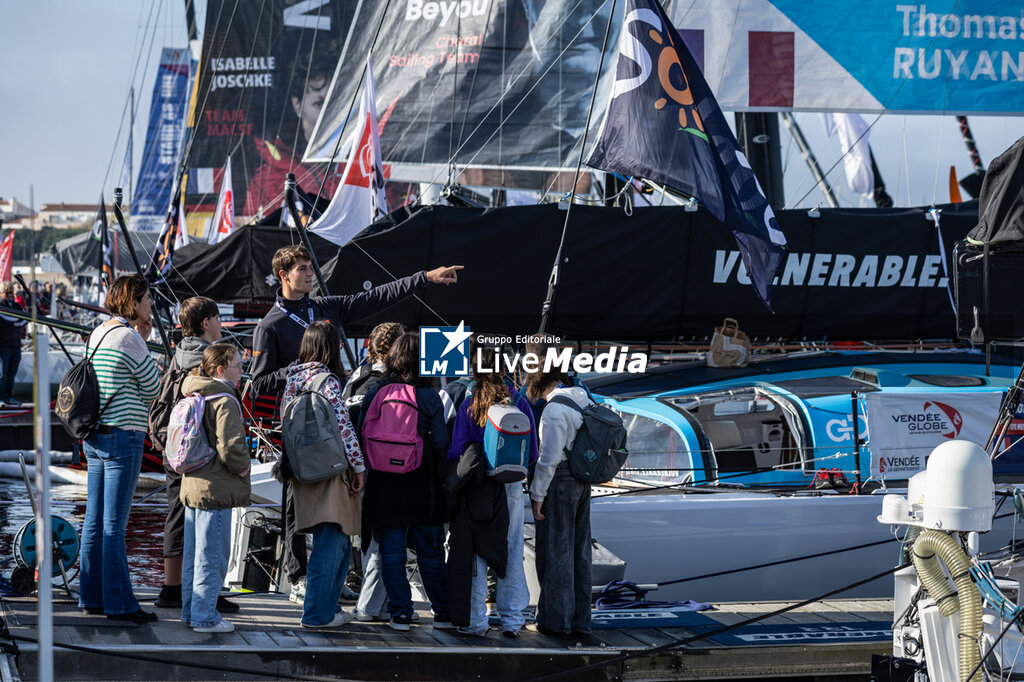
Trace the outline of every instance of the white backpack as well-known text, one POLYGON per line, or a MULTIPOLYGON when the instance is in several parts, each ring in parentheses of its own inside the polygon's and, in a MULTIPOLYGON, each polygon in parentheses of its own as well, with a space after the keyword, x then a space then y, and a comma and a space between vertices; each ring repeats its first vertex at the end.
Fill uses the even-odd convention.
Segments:
POLYGON ((206 402, 211 399, 219 397, 230 397, 241 411, 241 407, 234 395, 230 393, 220 393, 207 396, 194 393, 179 400, 170 413, 165 450, 165 455, 170 466, 176 473, 183 474, 195 471, 204 466, 216 455, 216 451, 209 443, 203 424, 203 418, 206 402))

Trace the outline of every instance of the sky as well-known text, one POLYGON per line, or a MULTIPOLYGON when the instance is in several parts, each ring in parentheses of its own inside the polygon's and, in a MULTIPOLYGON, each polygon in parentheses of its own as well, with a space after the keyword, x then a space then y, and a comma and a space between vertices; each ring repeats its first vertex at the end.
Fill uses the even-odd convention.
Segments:
MULTIPOLYGON (((127 123, 122 121, 130 86, 134 83, 138 105, 135 128, 134 167, 138 168, 157 62, 161 47, 182 47, 187 42, 183 0, 34 0, 30 2, 0 0, 0 140, 0 197, 14 197, 28 205, 31 185, 37 210, 44 203, 95 203, 102 191, 108 198, 119 180, 127 135, 127 123)), ((948 202, 948 169, 953 164, 961 178, 972 168, 953 116, 873 116, 864 116, 872 124, 871 143, 888 190, 900 207, 948 202)), ((826 138, 818 113, 794 114, 843 206, 868 206, 872 203, 846 188, 837 140, 826 138)), ((808 170, 783 126, 781 135, 784 166, 786 206, 775 208, 811 207, 823 201, 808 170)), ((973 117, 969 121, 985 165, 1024 134, 1024 117, 973 117)), ((197 2, 200 30, 205 2, 197 2)))

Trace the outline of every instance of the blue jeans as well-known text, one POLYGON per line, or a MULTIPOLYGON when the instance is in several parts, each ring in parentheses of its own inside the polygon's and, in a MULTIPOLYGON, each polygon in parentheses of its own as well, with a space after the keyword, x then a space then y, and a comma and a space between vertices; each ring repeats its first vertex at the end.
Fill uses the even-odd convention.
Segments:
POLYGON ((347 577, 351 554, 351 541, 337 524, 324 522, 313 527, 313 548, 308 557, 306 572, 306 589, 303 605, 302 625, 317 626, 329 624, 339 609, 338 602, 347 577))
POLYGON ((442 526, 425 524, 411 526, 394 526, 375 531, 375 536, 379 544, 381 559, 381 575, 388 597, 391 616, 411 616, 413 612, 411 590, 406 573, 406 535, 412 535, 423 586, 430 601, 435 620, 449 621, 449 616, 444 549, 444 530, 442 526))
POLYGON ((111 434, 94 434, 84 441, 88 478, 86 511, 82 529, 79 586, 79 606, 83 608, 102 608, 107 616, 131 613, 140 609, 132 589, 126 554, 125 533, 132 500, 142 463, 144 432, 114 428, 111 434))
MULTIPOLYGON (((509 517, 509 525, 507 538, 508 556, 505 578, 497 578, 496 603, 503 630, 519 631, 525 623, 523 612, 529 604, 529 592, 523 564, 524 546, 524 498, 522 482, 505 483, 509 517)), ((483 635, 488 629, 486 598, 488 589, 487 582, 487 562, 479 556, 475 556, 471 595, 470 623, 468 629, 472 632, 483 635)))
POLYGON ((0 378, 0 401, 6 400, 12 397, 16 375, 20 364, 21 354, 21 349, 18 345, 17 347, 4 347, 0 348, 0 378))
POLYGON ((381 616, 387 603, 387 595, 381 579, 381 560, 378 542, 375 537, 371 537, 368 547, 364 548, 362 562, 363 580, 355 613, 377 617, 381 616))
POLYGON ((184 543, 182 561, 182 578, 181 595, 182 603, 181 622, 194 627, 210 627, 218 624, 222 619, 216 608, 218 597, 226 575, 229 560, 231 536, 231 509, 202 510, 185 506, 184 543))

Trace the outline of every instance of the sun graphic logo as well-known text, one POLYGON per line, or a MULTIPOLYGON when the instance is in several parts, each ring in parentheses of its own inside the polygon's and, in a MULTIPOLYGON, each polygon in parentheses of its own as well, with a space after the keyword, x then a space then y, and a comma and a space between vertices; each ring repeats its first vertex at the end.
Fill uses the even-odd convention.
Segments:
POLYGON ((463 321, 456 327, 420 327, 420 346, 419 369, 420 376, 431 377, 470 376, 469 341, 472 334, 463 321))
POLYGON ((707 140, 707 136, 700 116, 696 107, 692 91, 679 58, 678 50, 671 35, 653 29, 649 31, 650 38, 657 44, 662 46, 657 57, 657 73, 659 82, 666 96, 658 98, 654 103, 654 108, 660 111, 671 103, 677 108, 680 130, 693 134, 707 140))
POLYGON ((949 439, 955 439, 960 433, 963 423, 963 419, 958 410, 946 404, 936 401, 926 401, 923 407, 923 411, 925 414, 938 412, 943 418, 943 429, 941 433, 942 436, 949 439))

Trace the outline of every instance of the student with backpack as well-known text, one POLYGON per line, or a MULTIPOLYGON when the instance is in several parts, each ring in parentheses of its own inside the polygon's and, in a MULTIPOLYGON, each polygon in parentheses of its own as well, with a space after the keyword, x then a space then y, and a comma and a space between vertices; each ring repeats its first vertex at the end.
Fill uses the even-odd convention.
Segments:
MULTIPOLYGON (((92 614, 104 613, 108 618, 141 623, 157 620, 157 615, 142 610, 133 593, 126 556, 125 533, 132 500, 141 467, 149 406, 158 393, 160 384, 157 368, 144 339, 152 332, 150 286, 141 275, 119 276, 108 289, 104 306, 113 318, 99 326, 89 336, 85 352, 93 369, 98 390, 98 416, 95 425, 84 439, 88 476, 86 511, 82 529, 80 556, 79 607, 92 614)), ((65 397, 63 389, 58 397, 58 412, 65 397)), ((77 410, 72 398, 68 403, 73 412, 77 410)))
MULTIPOLYGON (((177 346, 169 367, 162 379, 159 396, 154 402, 149 412, 149 428, 150 440, 155 450, 165 452, 169 416, 176 403, 183 397, 182 384, 195 368, 200 367, 204 350, 221 339, 221 322, 217 305, 211 298, 196 296, 187 299, 181 303, 178 315, 183 337, 177 346)), ((163 458, 168 509, 165 518, 163 543, 164 565, 164 583, 154 605, 159 608, 181 608, 181 585, 185 511, 180 499, 181 476, 170 467, 165 453, 163 458)), ((223 613, 237 612, 239 606, 220 596, 216 608, 223 613)))
POLYGON ((348 573, 351 551, 350 536, 359 532, 361 522, 359 493, 363 488, 365 466, 357 436, 342 398, 340 346, 340 336, 335 326, 325 321, 311 323, 304 334, 296 362, 289 367, 284 397, 282 427, 294 501, 297 533, 313 535, 313 547, 308 559, 301 625, 308 628, 338 627, 352 620, 353 614, 342 611, 337 605, 348 573))
MULTIPOLYGON (((305 329, 315 320, 328 320, 340 328, 349 322, 365 319, 420 292, 428 283, 449 285, 456 282, 461 265, 441 267, 407 276, 352 295, 334 296, 310 296, 315 287, 312 253, 303 246, 286 246, 277 250, 272 259, 272 272, 281 284, 273 307, 258 324, 253 334, 253 360, 250 370, 256 394, 275 396, 285 388, 287 367, 297 356, 305 329)), ((288 485, 284 484, 282 490, 284 537, 283 568, 292 586, 291 601, 301 602, 304 589, 302 584, 306 571, 306 551, 305 538, 295 533, 293 502, 288 485)))
MULTIPOLYGON (((353 424, 358 424, 366 393, 388 381, 385 360, 387 354, 394 342, 405 333, 402 325, 395 322, 387 322, 376 325, 368 337, 366 362, 352 373, 343 391, 343 395, 353 424)), ((362 583, 355 611, 355 619, 362 622, 370 622, 386 620, 387 595, 380 577, 380 558, 379 547, 371 533, 363 536, 362 553, 362 583)))
POLYGON ((223 619, 218 609, 218 597, 227 572, 231 540, 231 509, 250 505, 250 453, 246 441, 238 386, 242 378, 241 354, 233 344, 215 343, 204 350, 200 367, 187 377, 182 385, 183 399, 172 413, 168 430, 167 457, 172 467, 182 474, 180 496, 185 512, 181 600, 181 622, 191 626, 197 633, 226 633, 234 630, 234 624, 223 619), (179 417, 185 401, 197 402, 201 398, 202 402, 194 406, 195 421, 179 417), (204 451, 205 464, 187 462, 196 450, 204 451), (185 439, 179 429, 196 436, 190 440, 185 439))
POLYGON ((538 602, 536 628, 544 634, 590 634, 591 628, 592 558, 590 512, 591 485, 575 478, 569 469, 566 454, 583 422, 582 413, 556 399, 560 396, 583 408, 594 403, 582 387, 570 386, 571 378, 558 370, 529 374, 528 391, 535 403, 538 397, 545 400, 539 426, 540 457, 536 465, 530 489, 536 533, 536 568, 541 590, 538 602))
POLYGON ((390 614, 389 627, 399 631, 408 631, 413 620, 413 606, 410 587, 406 574, 406 537, 412 537, 422 581, 433 610, 435 629, 451 629, 445 572, 443 519, 446 505, 439 478, 445 465, 449 445, 440 398, 427 379, 420 377, 418 369, 419 347, 418 334, 404 334, 394 342, 386 357, 390 383, 366 393, 359 432, 369 471, 363 503, 364 526, 378 542, 382 561, 381 573, 388 597, 390 614))
MULTIPOLYGON (((482 460, 461 493, 462 499, 451 525, 450 550, 448 560, 450 602, 453 621, 465 635, 485 636, 488 630, 487 569, 492 568, 497 575, 496 600, 503 635, 515 638, 525 622, 523 611, 529 604, 529 591, 523 566, 524 540, 524 516, 523 485, 528 469, 538 458, 537 436, 532 411, 523 391, 518 391, 495 372, 482 372, 474 365, 475 386, 472 394, 461 404, 454 422, 452 442, 448 457, 450 463, 458 462, 474 444, 482 460), (484 520, 481 510, 495 510, 488 522, 484 520)), ((493 367, 495 351, 491 348, 480 348, 473 355, 482 367, 493 367)))

